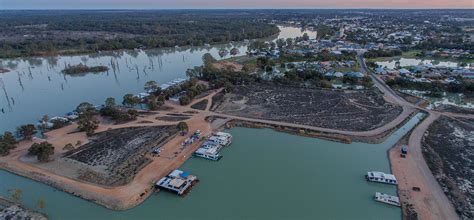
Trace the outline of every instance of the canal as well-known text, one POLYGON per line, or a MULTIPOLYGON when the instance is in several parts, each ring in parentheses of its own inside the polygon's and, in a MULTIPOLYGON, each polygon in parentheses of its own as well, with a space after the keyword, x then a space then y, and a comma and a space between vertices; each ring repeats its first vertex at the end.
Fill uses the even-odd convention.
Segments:
POLYGON ((51 219, 365 219, 401 219, 401 212, 399 208, 375 202, 372 197, 376 191, 396 195, 396 186, 365 182, 364 173, 374 170, 390 172, 387 150, 420 121, 420 113, 409 121, 380 144, 353 143, 345 144, 313 138, 297 136, 266 129, 234 128, 228 131, 234 135, 233 144, 222 151, 224 157, 219 161, 215 162, 197 158, 191 158, 180 168, 200 177, 200 181, 186 197, 182 198, 164 191, 153 195, 143 203, 135 208, 125 211, 112 211, 42 184, 4 171, 0 171, 0 195, 8 196, 8 189, 22 189, 22 200, 29 208, 34 208, 39 198, 44 199, 46 205, 43 211, 47 213, 51 219))

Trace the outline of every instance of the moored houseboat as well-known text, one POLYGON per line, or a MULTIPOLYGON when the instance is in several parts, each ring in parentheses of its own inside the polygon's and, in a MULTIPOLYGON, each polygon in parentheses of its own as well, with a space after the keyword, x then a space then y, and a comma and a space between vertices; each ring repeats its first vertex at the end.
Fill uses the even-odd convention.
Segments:
POLYGON ((374 198, 376 201, 392 205, 400 207, 400 202, 399 197, 386 194, 378 192, 376 192, 374 198))
POLYGON ((189 191, 190 189, 194 184, 198 180, 196 176, 191 175, 184 171, 179 170, 175 170, 171 172, 171 173, 164 177, 159 180, 156 184, 157 187, 160 187, 176 193, 179 195, 182 195, 189 191))
POLYGON ((397 185, 398 183, 394 175, 381 172, 377 171, 370 171, 372 172, 368 172, 366 176, 367 181, 382 183, 388 184, 397 185))

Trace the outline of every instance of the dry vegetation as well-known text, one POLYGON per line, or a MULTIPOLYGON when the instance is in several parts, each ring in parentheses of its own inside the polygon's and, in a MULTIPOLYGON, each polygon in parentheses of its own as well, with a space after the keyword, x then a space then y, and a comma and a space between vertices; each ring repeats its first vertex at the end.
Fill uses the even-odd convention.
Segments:
POLYGON ((272 84, 251 84, 253 85, 238 86, 233 90, 236 92, 219 97, 214 100, 221 103, 212 107, 215 111, 238 116, 271 120, 321 127, 344 130, 365 131, 374 129, 383 125, 395 119, 402 111, 401 107, 394 106, 384 101, 381 95, 374 91, 341 91, 323 90, 284 86, 272 84))
POLYGON ((428 164, 434 175, 448 197, 454 205, 458 214, 460 214, 465 219, 470 219, 474 218, 474 190, 472 181, 474 180, 474 144, 474 120, 461 120, 445 117, 441 117, 430 126, 428 133, 423 140, 423 154, 428 164))

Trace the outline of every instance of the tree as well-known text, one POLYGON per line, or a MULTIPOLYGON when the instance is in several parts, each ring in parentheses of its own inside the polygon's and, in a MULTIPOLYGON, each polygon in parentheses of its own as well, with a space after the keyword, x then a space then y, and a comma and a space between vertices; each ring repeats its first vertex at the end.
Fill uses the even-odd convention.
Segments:
POLYGON ((186 71, 186 75, 190 78, 201 78, 202 76, 203 67, 201 66, 195 66, 197 67, 187 69, 186 71))
POLYGON ((159 87, 156 81, 149 81, 145 83, 144 88, 146 91, 150 91, 153 92, 157 91, 159 87))
POLYGON ((46 162, 49 161, 50 157, 50 156, 54 154, 54 146, 51 144, 45 141, 46 142, 38 143, 33 143, 29 149, 28 148, 28 152, 30 155, 34 155, 37 156, 38 161, 42 162, 46 162))
POLYGON ((70 151, 70 150, 74 150, 74 146, 70 143, 66 144, 63 148, 63 150, 70 151))
POLYGON ((43 133, 48 130, 49 115, 48 117, 48 115, 44 115, 40 121, 42 122, 38 125, 39 130, 43 133))
POLYGON ((147 97, 147 104, 150 110, 154 111, 158 109, 159 106, 158 105, 156 96, 152 95, 151 95, 147 97))
POLYGON ((302 38, 304 41, 308 41, 309 39, 309 35, 306 33, 304 33, 302 37, 302 38))
POLYGON ((37 201, 36 206, 38 209, 44 209, 45 205, 45 202, 43 198, 41 198, 37 201))
POLYGON ((186 122, 179 122, 177 125, 177 129, 181 132, 188 132, 189 128, 186 122))
POLYGON ((276 43, 277 47, 281 49, 286 46, 286 41, 282 38, 278 38, 280 39, 277 39, 276 43))
POLYGON ((78 128, 80 131, 84 131, 89 136, 93 135, 95 130, 97 129, 100 122, 96 119, 94 117, 80 116, 78 122, 78 128))
POLYGON ((140 102, 139 98, 135 96, 132 94, 126 94, 123 98, 122 104, 127 106, 132 107, 140 103, 140 102))
POLYGON ((187 105, 191 102, 191 98, 190 100, 189 96, 186 95, 179 98, 180 105, 187 105))
POLYGON ((105 103, 105 107, 108 108, 114 108, 116 107, 116 103, 115 98, 111 97, 110 97, 106 99, 105 103))
POLYGON ((0 156, 4 156, 9 154, 11 149, 17 148, 16 147, 17 141, 11 132, 5 132, 4 135, 0 135, 0 156))
POLYGON ((22 190, 20 189, 16 189, 12 190, 8 190, 11 194, 10 196, 13 201, 17 203, 20 203, 22 198, 22 190))
POLYGON ((96 114, 96 110, 94 106, 90 103, 86 102, 84 102, 80 104, 76 107, 76 111, 80 114, 78 115, 85 114, 91 115, 96 114))
POLYGON ((17 128, 17 135, 23 139, 26 140, 31 140, 33 136, 33 135, 37 133, 37 131, 36 127, 32 124, 25 124, 27 125, 22 125, 17 128))

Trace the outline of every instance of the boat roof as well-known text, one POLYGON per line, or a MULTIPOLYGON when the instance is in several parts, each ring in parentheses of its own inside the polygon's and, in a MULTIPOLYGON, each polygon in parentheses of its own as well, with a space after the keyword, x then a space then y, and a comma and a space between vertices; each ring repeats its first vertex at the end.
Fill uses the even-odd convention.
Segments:
POLYGON ((396 180, 396 179, 394 175, 392 174, 387 174, 382 172, 376 171, 367 172, 369 173, 367 174, 371 177, 383 178, 393 180, 397 181, 396 180))

